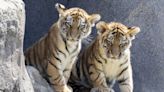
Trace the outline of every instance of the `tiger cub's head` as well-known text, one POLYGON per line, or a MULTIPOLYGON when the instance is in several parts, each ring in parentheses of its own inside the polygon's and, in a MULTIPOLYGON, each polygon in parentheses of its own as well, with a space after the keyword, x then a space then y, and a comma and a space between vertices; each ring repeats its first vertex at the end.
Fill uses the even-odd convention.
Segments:
POLYGON ((99 21, 101 17, 99 14, 94 14, 90 15, 84 10, 80 8, 75 7, 75 8, 66 9, 64 5, 60 4, 57 3, 56 6, 58 13, 59 11, 59 15, 58 26, 60 30, 61 28, 61 35, 66 39, 70 41, 78 41, 83 38, 87 37, 91 32, 91 28, 95 25, 95 22, 99 21))
POLYGON ((103 51, 106 57, 109 58, 118 59, 122 57, 120 56, 123 56, 125 51, 129 49, 131 45, 131 41, 134 39, 136 34, 140 32, 140 28, 138 27, 128 27, 120 23, 114 22, 108 23, 102 22, 98 22, 100 23, 97 23, 96 27, 98 31, 99 37, 98 35, 99 44, 103 51))

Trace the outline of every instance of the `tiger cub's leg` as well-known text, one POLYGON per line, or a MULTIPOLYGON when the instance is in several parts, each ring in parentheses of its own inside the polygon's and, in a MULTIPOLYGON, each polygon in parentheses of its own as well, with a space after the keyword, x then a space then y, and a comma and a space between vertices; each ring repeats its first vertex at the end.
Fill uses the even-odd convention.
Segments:
MULTIPOLYGON (((71 73, 72 65, 70 64, 69 68, 67 68, 63 71, 63 75, 65 79, 65 82, 68 83, 68 79, 69 79, 71 73)), ((67 85, 69 88, 70 89, 72 90, 71 86, 67 85)))
POLYGON ((108 87, 105 76, 102 70, 102 66, 98 66, 100 67, 98 68, 94 65, 90 65, 89 70, 90 78, 92 82, 93 87, 90 92, 113 92, 113 90, 108 87))
POLYGON ((49 78, 48 78, 50 83, 54 89, 55 91, 56 92, 72 92, 72 89, 67 86, 67 82, 66 82, 61 66, 62 68, 62 65, 51 61, 49 61, 47 68, 47 73, 49 78))
POLYGON ((68 79, 70 78, 71 71, 74 63, 76 59, 76 58, 72 60, 73 61, 69 63, 63 71, 63 74, 65 78, 66 83, 68 83, 68 79))
POLYGON ((120 92, 133 92, 133 83, 132 74, 132 70, 131 65, 123 72, 122 73, 118 78, 119 88, 120 88, 120 92))

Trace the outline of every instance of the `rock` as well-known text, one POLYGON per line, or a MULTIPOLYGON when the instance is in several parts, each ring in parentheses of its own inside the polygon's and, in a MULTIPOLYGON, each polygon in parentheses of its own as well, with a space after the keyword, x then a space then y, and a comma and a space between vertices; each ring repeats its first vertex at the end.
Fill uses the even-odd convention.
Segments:
POLYGON ((24 62, 23 49, 24 30, 25 21, 25 17, 24 2, 23 4, 22 0, 0 0, 0 92, 34 92, 33 89, 30 79, 25 68, 24 62))
POLYGON ((32 82, 35 92, 53 92, 53 90, 49 85, 46 80, 42 77, 37 69, 31 66, 27 66, 26 68, 32 82))
MULTIPOLYGON (((57 11, 55 10, 54 5, 57 2, 62 3, 67 7, 80 7, 91 13, 95 12, 96 13, 100 13, 102 17, 102 20, 109 22, 114 21, 121 22, 126 25, 129 26, 138 26, 141 28, 141 32, 137 35, 135 40, 133 41, 132 54, 133 75, 134 81, 134 92, 163 92, 164 88, 164 72, 163 74, 164 68, 164 34, 164 30, 163 32, 164 26, 164 0, 82 0, 84 1, 78 0, 47 0, 49 1, 43 0, 25 0, 26 7, 27 13, 27 19, 25 41, 25 48, 29 47, 30 45, 40 38, 43 34, 47 33, 48 30, 51 25, 54 21, 57 21, 58 17, 57 11)), ((93 32, 96 33, 96 31, 94 28, 93 32)), ((116 87, 116 92, 119 92, 116 87)))

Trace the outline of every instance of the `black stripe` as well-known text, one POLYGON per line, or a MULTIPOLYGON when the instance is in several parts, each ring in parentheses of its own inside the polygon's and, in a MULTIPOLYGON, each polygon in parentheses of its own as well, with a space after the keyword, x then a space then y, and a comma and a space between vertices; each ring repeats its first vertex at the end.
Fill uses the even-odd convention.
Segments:
POLYGON ((60 81, 62 80, 62 76, 59 76, 59 78, 58 78, 59 80, 57 81, 57 83, 60 83, 60 81), (60 79, 59 78, 60 78, 60 79))
MULTIPOLYGON (((94 66, 96 65, 92 64, 89 64, 89 66, 87 67, 91 68, 89 67, 94 67, 94 69, 100 72, 103 72, 103 70, 101 70, 94 66)), ((92 72, 89 72, 90 75, 92 72)))
POLYGON ((122 79, 117 82, 120 84, 121 84, 127 81, 129 78, 124 78, 126 79, 122 79))
POLYGON ((101 70, 96 67, 95 68, 96 70, 100 72, 103 72, 103 70, 101 70))
POLYGON ((61 62, 60 58, 56 57, 54 53, 53 52, 53 57, 58 61, 61 63, 62 61, 61 62))
POLYGON ((53 77, 47 73, 46 72, 46 77, 51 78, 53 77))
POLYGON ((128 58, 126 61, 121 64, 120 63, 120 67, 121 67, 127 63, 128 62, 128 58))
POLYGON ((47 72, 43 74, 43 79, 44 77, 49 84, 50 82, 50 78, 52 78, 51 74, 50 76, 47 72))
POLYGON ((95 68, 94 64, 89 64, 88 68, 89 66, 88 74, 89 72, 89 76, 90 75, 94 73, 95 72, 89 71, 90 69, 90 67, 94 67, 95 68))
POLYGON ((101 64, 103 63, 99 60, 95 60, 98 62, 101 64))
POLYGON ((60 70, 60 68, 59 68, 54 64, 50 61, 49 63, 57 69, 60 70))
POLYGON ((91 71, 89 71, 91 69, 89 68, 93 66, 94 68, 94 64, 88 64, 88 65, 89 70, 88 70, 89 75, 93 74, 93 72, 91 71))
MULTIPOLYGON (((58 84, 62 79, 63 78, 59 75, 54 79, 52 80, 56 82, 57 83, 52 83, 52 81, 49 81, 50 85, 58 85, 58 84), (60 79, 59 80, 59 78, 60 78, 60 79), (58 81, 57 82, 57 80, 58 80, 58 81)), ((48 77, 51 78, 52 78, 52 76, 48 77)))
POLYGON ((64 40, 65 46, 66 51, 69 53, 70 53, 68 49, 66 40, 64 40))
POLYGON ((77 74, 78 79, 80 76, 80 61, 77 61, 76 66, 76 68, 77 72, 76 70, 77 74))
MULTIPOLYGON (((61 78, 57 83, 51 83, 51 82, 48 84, 55 86, 59 86, 59 85, 60 82, 62 78, 61 77, 58 78, 61 78)), ((66 84, 62 83, 60 86, 64 86, 66 84)))
POLYGON ((128 68, 128 66, 122 70, 117 76, 118 77, 122 75, 124 71, 126 71, 128 68))
POLYGON ((57 48, 57 51, 56 51, 58 55, 58 52, 64 55, 65 59, 66 58, 66 54, 57 48))
POLYGON ((102 87, 107 88, 107 85, 105 80, 102 81, 104 82, 101 82, 102 87))
POLYGON ((62 61, 61 62, 60 58, 56 57, 54 58, 61 63, 62 61))
POLYGON ((119 85, 130 85, 127 83, 122 83, 119 85))
POLYGON ((67 45, 66 38, 65 40, 62 34, 61 37, 65 45, 65 48, 68 53, 69 53, 69 51, 67 45))
POLYGON ((89 75, 91 75, 95 72, 90 71, 89 70, 89 75))
POLYGON ((99 57, 105 61, 106 64, 107 62, 107 60, 106 59, 102 57, 102 55, 98 52, 99 57))
POLYGON ((80 39, 80 35, 78 35, 77 39, 80 39))
POLYGON ((92 80, 94 81, 98 80, 99 76, 100 78, 100 73, 99 73, 96 79, 92 80))
POLYGON ((94 55, 93 55, 97 62, 101 64, 103 64, 102 61, 101 61, 94 55))
POLYGON ((59 74, 54 80, 53 78, 54 81, 58 80, 61 76, 59 74))
POLYGON ((63 73, 64 72, 70 71, 70 69, 64 69, 63 73))
POLYGON ((94 64, 88 64, 88 67, 94 66, 94 64))

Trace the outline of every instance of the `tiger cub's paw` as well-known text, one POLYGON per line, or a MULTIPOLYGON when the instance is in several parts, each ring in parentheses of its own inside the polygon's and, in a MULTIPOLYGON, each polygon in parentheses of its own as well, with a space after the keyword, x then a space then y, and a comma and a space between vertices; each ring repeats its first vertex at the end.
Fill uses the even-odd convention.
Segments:
POLYGON ((70 86, 66 86, 65 85, 64 90, 63 92, 73 92, 72 88, 70 86))
POLYGON ((90 92, 115 92, 113 89, 109 88, 97 87, 96 88, 92 88, 90 92))
POLYGON ((55 91, 58 92, 73 92, 73 91, 71 87, 66 85, 66 86, 63 87, 55 91))

